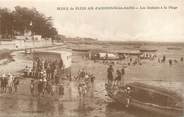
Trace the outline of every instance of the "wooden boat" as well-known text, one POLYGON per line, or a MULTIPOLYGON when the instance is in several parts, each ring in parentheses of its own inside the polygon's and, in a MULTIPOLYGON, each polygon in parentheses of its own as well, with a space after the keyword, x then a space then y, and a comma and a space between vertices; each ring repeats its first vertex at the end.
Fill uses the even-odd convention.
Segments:
POLYGON ((171 50, 181 50, 183 48, 175 47, 169 47, 166 49, 171 50))
POLYGON ((107 84, 106 85, 106 89, 108 96, 114 100, 115 101, 124 105, 129 105, 129 107, 134 107, 146 110, 147 111, 156 112, 156 113, 168 116, 178 117, 182 115, 183 113, 183 101, 181 96, 172 91, 158 87, 153 86, 151 85, 147 85, 142 83, 134 82, 135 83, 130 83, 123 87, 117 89, 113 89, 111 85, 107 84), (130 88, 130 92, 128 95, 126 89, 129 88, 130 88), (129 104, 127 103, 127 99, 129 99, 130 100, 129 104))
POLYGON ((72 51, 83 52, 88 52, 90 50, 88 49, 77 49, 73 48, 72 51))
POLYGON ((155 49, 139 49, 140 52, 157 52, 159 50, 155 49))

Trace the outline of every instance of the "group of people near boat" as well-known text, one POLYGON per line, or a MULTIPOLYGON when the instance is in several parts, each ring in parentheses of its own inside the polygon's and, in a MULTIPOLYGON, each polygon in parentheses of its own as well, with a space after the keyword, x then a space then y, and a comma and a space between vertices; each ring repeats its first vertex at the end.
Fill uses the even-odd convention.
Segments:
POLYGON ((124 77, 125 73, 125 69, 123 66, 121 69, 117 69, 116 71, 116 75, 114 77, 114 69, 112 65, 108 65, 110 66, 107 68, 107 77, 108 83, 115 85, 120 86, 123 84, 124 84, 124 77))
POLYGON ((19 79, 17 77, 10 73, 7 74, 3 73, 0 80, 1 84, 1 93, 16 93, 18 89, 19 81, 19 79))
POLYGON ((108 83, 106 83, 106 90, 112 90, 108 92, 112 92, 113 94, 113 90, 118 90, 123 93, 124 96, 126 100, 125 99, 126 103, 125 101, 125 107, 127 107, 128 108, 130 103, 131 95, 130 97, 131 89, 131 88, 126 86, 125 83, 124 79, 125 71, 125 67, 124 65, 121 69, 117 69, 115 75, 114 74, 114 70, 113 65, 109 65, 109 67, 107 69, 107 75, 108 83))

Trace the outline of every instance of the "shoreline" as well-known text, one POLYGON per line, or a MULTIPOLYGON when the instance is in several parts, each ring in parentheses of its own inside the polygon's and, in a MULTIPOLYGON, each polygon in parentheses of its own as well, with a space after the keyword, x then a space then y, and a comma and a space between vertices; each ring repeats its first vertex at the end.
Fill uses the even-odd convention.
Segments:
MULTIPOLYGON (((6 65, 15 61, 15 59, 13 54, 14 52, 25 51, 23 50, 27 49, 29 48, 24 48, 24 49, 20 48, 22 49, 0 49, 0 66, 2 66, 6 65)), ((34 47, 28 49, 44 49, 47 48, 58 47, 63 45, 63 43, 59 44, 56 45, 54 44, 47 46, 34 47)))

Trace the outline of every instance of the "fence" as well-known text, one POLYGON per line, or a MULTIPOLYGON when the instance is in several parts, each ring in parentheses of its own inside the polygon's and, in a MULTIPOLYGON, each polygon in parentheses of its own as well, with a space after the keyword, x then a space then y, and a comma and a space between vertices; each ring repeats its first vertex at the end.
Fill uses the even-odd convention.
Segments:
POLYGON ((52 41, 50 40, 38 40, 34 41, 30 40, 29 41, 19 40, 14 40, 10 41, 0 41, 0 49, 8 49, 12 50, 21 49, 31 48, 40 47, 45 47, 50 46, 52 45, 52 41))

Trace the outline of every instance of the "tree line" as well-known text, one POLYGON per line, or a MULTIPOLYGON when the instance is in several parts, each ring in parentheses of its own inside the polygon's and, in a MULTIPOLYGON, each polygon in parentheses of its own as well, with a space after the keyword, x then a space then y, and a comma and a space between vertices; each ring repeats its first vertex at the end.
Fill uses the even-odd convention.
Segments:
POLYGON ((52 39, 56 35, 58 34, 56 28, 55 29, 52 23, 52 17, 48 17, 41 13, 36 10, 36 8, 28 8, 24 7, 16 6, 13 11, 7 8, 0 8, 0 34, 2 37, 3 38, 12 38, 16 35, 24 35, 26 32, 31 31, 32 34, 35 35, 42 35, 42 37, 47 38, 51 37, 52 39))

